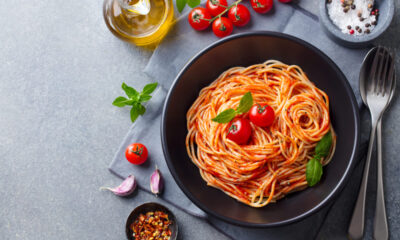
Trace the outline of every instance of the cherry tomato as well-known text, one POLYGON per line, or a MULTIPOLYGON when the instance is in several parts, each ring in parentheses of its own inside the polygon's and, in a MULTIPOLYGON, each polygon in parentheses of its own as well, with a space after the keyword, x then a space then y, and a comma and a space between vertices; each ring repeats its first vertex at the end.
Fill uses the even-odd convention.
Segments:
POLYGON ((213 31, 216 36, 221 38, 226 36, 230 34, 233 30, 233 25, 231 21, 228 18, 224 17, 219 17, 221 18, 217 18, 213 23, 212 27, 213 31))
POLYGON ((250 13, 247 7, 241 4, 236 5, 238 6, 233 6, 228 12, 228 16, 234 25, 239 27, 241 26, 245 26, 250 20, 250 13))
POLYGON ((273 122, 275 118, 275 114, 273 108, 268 105, 262 104, 257 104, 253 106, 252 107, 249 112, 249 117, 252 123, 258 126, 263 127, 270 126, 273 122))
POLYGON ((201 7, 197 7, 193 9, 192 9, 188 16, 188 20, 193 29, 200 31, 205 29, 210 25, 210 21, 204 20, 207 19, 211 19, 212 17, 210 13, 206 8, 201 7))
POLYGON ((265 13, 271 10, 273 5, 273 0, 251 0, 251 5, 254 10, 255 11, 259 13, 265 13))
POLYGON ((207 0, 206 7, 208 9, 212 16, 216 16, 223 12, 227 7, 228 6, 227 1, 228 0, 207 0))
POLYGON ((227 138, 237 143, 238 144, 243 144, 247 143, 250 137, 252 131, 251 126, 249 120, 242 118, 235 120, 230 125, 228 133, 227 138))
POLYGON ((292 1, 293 0, 278 0, 283 3, 288 3, 292 1))
POLYGON ((148 151, 146 147, 143 144, 139 143, 133 143, 126 148, 125 154, 126 158, 130 163, 138 165, 144 163, 147 159, 148 155, 148 151))

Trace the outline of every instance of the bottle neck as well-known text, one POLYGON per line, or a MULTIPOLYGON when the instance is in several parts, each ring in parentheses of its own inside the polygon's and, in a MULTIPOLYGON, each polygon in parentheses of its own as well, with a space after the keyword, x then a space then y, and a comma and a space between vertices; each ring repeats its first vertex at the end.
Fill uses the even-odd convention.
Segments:
POLYGON ((117 0, 122 10, 125 10, 127 14, 132 13, 130 14, 139 15, 147 15, 150 11, 150 1, 148 0, 117 0))

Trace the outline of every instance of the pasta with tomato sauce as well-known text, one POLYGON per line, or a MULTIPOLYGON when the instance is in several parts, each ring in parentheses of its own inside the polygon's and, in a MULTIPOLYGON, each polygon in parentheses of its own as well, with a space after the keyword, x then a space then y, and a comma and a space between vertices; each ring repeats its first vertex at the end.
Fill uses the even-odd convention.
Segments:
MULTIPOLYGON (((320 158, 322 166, 328 164, 333 155, 336 144, 336 136, 332 127, 329 114, 329 99, 326 93, 316 87, 307 77, 300 67, 295 65, 288 65, 275 60, 270 60, 263 63, 245 67, 234 67, 224 72, 210 85, 202 89, 198 97, 187 112, 187 129, 186 146, 188 154, 192 161, 199 169, 201 175, 208 185, 219 189, 241 202, 253 207, 262 207, 283 197, 289 193, 307 188, 306 173, 307 162, 313 158, 317 144, 326 133, 331 132, 333 140, 328 156, 320 158), (218 123, 211 120, 219 113, 229 108, 237 109, 241 98, 247 92, 251 92, 254 102, 258 104, 265 104, 272 107, 275 113, 275 118, 271 126, 261 127, 251 123, 252 134, 248 142, 240 145, 226 137, 230 127, 228 123, 218 123)), ((248 113, 242 113, 239 117, 248 118, 248 113)))

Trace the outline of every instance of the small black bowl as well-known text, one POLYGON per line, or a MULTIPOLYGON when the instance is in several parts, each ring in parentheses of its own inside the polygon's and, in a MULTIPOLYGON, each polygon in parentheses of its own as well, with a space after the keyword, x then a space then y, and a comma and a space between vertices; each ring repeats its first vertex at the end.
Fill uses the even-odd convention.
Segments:
POLYGON ((198 53, 183 69, 178 75, 167 96, 162 115, 161 131, 162 145, 167 164, 172 175, 179 186, 192 202, 207 213, 230 223, 252 227, 269 227, 292 223, 313 214, 335 198, 341 190, 350 176, 351 171, 355 163, 355 157, 358 147, 360 129, 358 109, 354 94, 344 75, 334 62, 318 49, 300 39, 284 34, 272 32, 251 32, 231 36, 215 43, 198 53), (276 59, 288 64, 295 64, 300 66, 314 84, 328 94, 330 101, 331 118, 333 126, 337 134, 337 142, 336 151, 330 164, 326 166, 320 183, 313 187, 289 195, 262 208, 253 208, 235 200, 216 188, 208 186, 201 176, 197 167, 193 164, 186 151, 185 140, 187 133, 186 113, 199 94, 200 90, 211 83, 224 71, 234 66, 247 66, 264 62, 269 59, 276 59))
POLYGON ((372 44, 372 42, 383 34, 391 24, 394 14, 395 5, 394 4, 394 0, 375 0, 375 7, 379 9, 379 16, 377 22, 377 24, 370 34, 358 36, 351 35, 343 33, 341 31, 332 21, 329 16, 327 9, 327 0, 320 0, 319 9, 319 15, 320 23, 327 35, 333 40, 339 44, 351 48, 362 48, 372 44))
POLYGON ((130 227, 131 225, 134 221, 140 214, 144 214, 151 211, 153 212, 156 211, 161 211, 167 213, 170 221, 172 222, 169 228, 171 231, 171 235, 170 240, 176 240, 178 235, 178 225, 176 219, 176 218, 172 212, 166 207, 158 203, 153 202, 149 202, 141 205, 137 207, 132 211, 127 220, 126 225, 126 233, 127 239, 132 240, 136 240, 133 236, 133 232, 130 227))

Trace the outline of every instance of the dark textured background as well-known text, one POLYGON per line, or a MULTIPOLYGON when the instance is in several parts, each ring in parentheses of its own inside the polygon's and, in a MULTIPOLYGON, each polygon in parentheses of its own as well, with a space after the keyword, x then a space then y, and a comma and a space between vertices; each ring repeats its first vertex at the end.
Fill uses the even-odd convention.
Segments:
MULTIPOLYGON (((120 84, 124 80, 140 88, 147 77, 142 71, 152 53, 120 41, 107 30, 102 17, 102 1, 63 1, 15 0, 3 2, 0 6, 0 154, 0 231, 1 239, 124 239, 124 226, 126 218, 135 206, 146 201, 158 201, 151 195, 141 191, 132 198, 118 198, 107 192, 98 191, 99 186, 119 185, 120 179, 107 172, 107 167, 130 125, 129 110, 112 107, 111 102, 121 93, 120 84)), ((392 239, 400 239, 400 206, 398 144, 400 140, 400 109, 399 100, 396 96, 390 110, 384 117, 384 165, 388 214, 392 239)), ((226 238, 206 223, 171 207, 179 219, 181 239, 222 239, 226 238)), ((335 207, 352 198, 339 198, 330 210, 318 235, 317 239, 343 239, 351 210, 345 211, 335 211, 335 207), (338 215, 343 217, 344 221, 338 221, 338 215)), ((397 55, 397 69, 400 73, 400 3, 395 0, 397 11, 391 27, 377 43, 395 48, 397 55)), ((299 6, 317 15, 318 1, 312 0, 301 0, 299 6)), ((351 186, 359 184, 360 168, 354 172, 354 181, 350 181, 346 194, 354 195, 351 186)), ((370 200, 374 199, 374 185, 372 185, 370 200)), ((372 229, 372 222, 370 217, 366 228, 372 229)), ((368 208, 373 209, 374 203, 370 202, 368 208)), ((373 216, 373 210, 369 210, 368 215, 373 216)))

